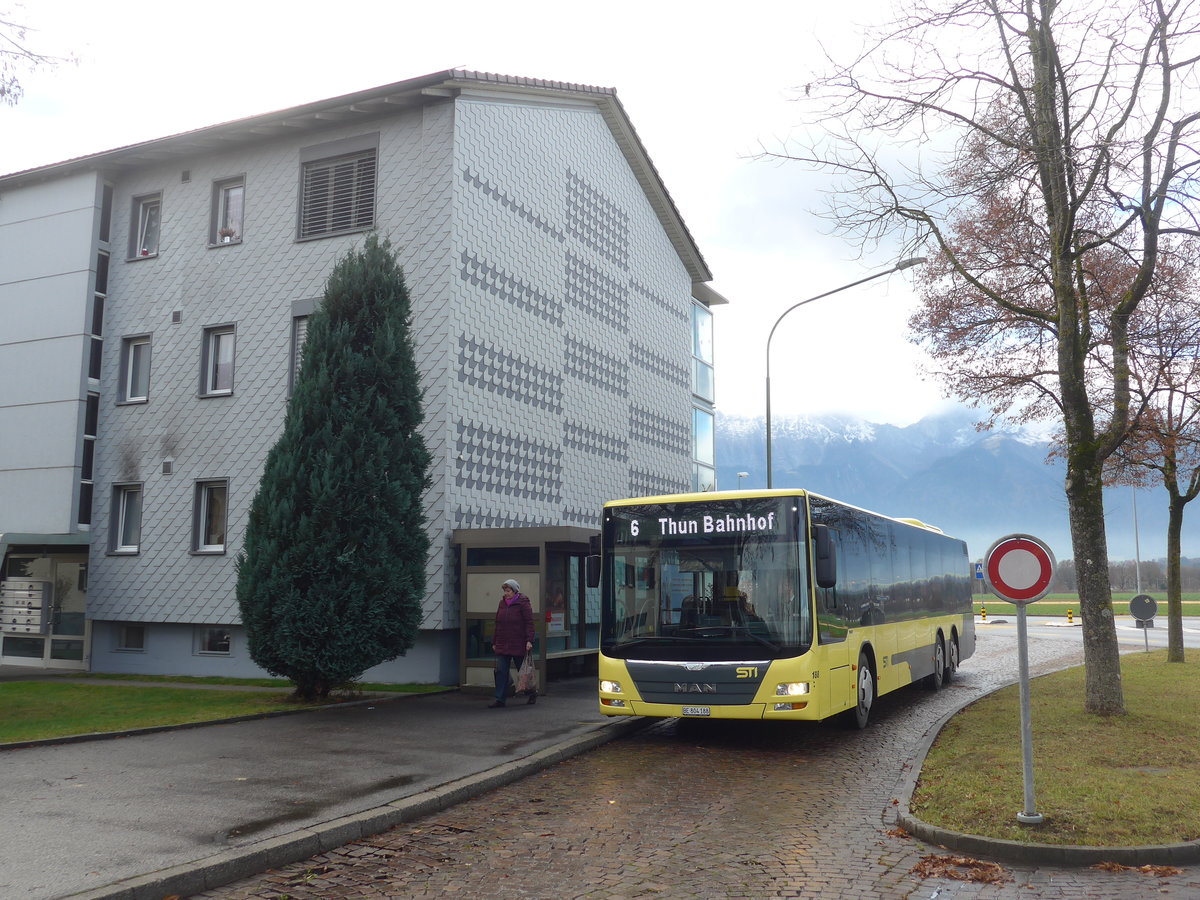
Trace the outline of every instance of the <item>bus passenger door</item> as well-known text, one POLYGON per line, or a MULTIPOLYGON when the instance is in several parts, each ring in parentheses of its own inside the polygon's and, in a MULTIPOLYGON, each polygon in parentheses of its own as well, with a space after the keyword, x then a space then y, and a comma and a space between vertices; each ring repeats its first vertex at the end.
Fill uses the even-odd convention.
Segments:
POLYGON ((848 656, 847 626, 839 601, 839 588, 817 588, 816 601, 817 640, 813 655, 813 667, 817 674, 814 681, 814 688, 819 706, 828 715, 852 706, 855 699, 855 675, 850 669, 850 660, 848 656))

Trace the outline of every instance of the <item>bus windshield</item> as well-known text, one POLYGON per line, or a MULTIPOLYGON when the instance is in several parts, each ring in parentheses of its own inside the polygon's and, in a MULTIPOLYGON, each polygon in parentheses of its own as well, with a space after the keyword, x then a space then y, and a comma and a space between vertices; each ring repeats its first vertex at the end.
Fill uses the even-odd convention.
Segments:
POLYGON ((805 554, 801 552, 803 498, 768 497, 609 507, 605 512, 602 648, 608 656, 630 659, 691 660, 702 661, 785 658, 805 653, 812 641, 812 619, 805 554))

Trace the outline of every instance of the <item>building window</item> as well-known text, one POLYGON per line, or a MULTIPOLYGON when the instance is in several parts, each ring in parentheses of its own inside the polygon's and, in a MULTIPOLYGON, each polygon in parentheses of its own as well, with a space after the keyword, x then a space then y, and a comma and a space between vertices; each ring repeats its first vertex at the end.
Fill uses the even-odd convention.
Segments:
POLYGON ((713 330, 712 313, 708 308, 695 302, 692 307, 692 394, 711 403, 715 398, 713 367, 713 330))
POLYGON ((118 630, 115 649, 119 651, 132 652, 140 652, 145 650, 145 625, 121 625, 118 630))
POLYGON ((300 371, 303 350, 307 337, 309 316, 294 316, 292 327, 292 348, 289 387, 289 394, 293 390, 300 371))
POLYGON ((205 329, 202 353, 202 367, 201 392, 202 396, 227 395, 232 393, 233 385, 234 344, 235 330, 233 325, 225 325, 205 329))
POLYGON ((376 148, 335 157, 302 162, 300 221, 299 238, 311 238, 363 230, 373 227, 375 206, 376 148))
POLYGON ((98 381, 101 375, 103 342, 100 338, 94 337, 90 337, 90 351, 88 369, 88 378, 94 381, 98 381))
POLYGON ((101 242, 109 243, 112 214, 113 188, 111 184, 105 183, 102 188, 98 238, 101 242))
POLYGON ((150 370, 151 345, 149 335, 123 338, 121 352, 121 375, 120 402, 146 402, 148 398, 148 390, 150 370))
POLYGON ((693 462, 692 491, 708 491, 715 490, 715 448, 714 417, 712 412, 698 408, 693 408, 693 448, 692 452, 693 462))
POLYGON ((196 487, 194 551, 200 553, 221 553, 225 552, 226 530, 227 495, 228 486, 226 480, 198 482, 196 487))
POLYGON ((81 465, 81 480, 89 482, 93 481, 94 463, 94 455, 95 445, 94 440, 88 439, 83 441, 81 465))
POLYGON ((112 514, 113 518, 110 548, 112 553, 137 553, 140 549, 141 524, 142 520, 142 485, 138 484, 114 485, 113 492, 112 514))
POLYGON ((79 526, 90 526, 92 512, 94 483, 89 481, 81 481, 80 488, 78 522, 79 526))
POLYGON ((99 395, 95 393, 88 393, 85 404, 81 464, 81 479, 77 523, 82 526, 90 526, 93 500, 93 467, 95 443, 98 426, 99 404, 99 395))
POLYGON ((134 227, 131 231, 130 257, 136 258, 156 256, 159 251, 161 216, 161 193, 134 198, 131 222, 134 227))
POLYGON ((96 268, 96 285, 93 297, 90 331, 90 353, 88 377, 98 381, 101 375, 103 322, 105 297, 107 292, 108 268, 109 255, 101 250, 97 255, 96 268))
MULTIPOLYGON (((108 285, 110 256, 108 252, 101 250, 97 252, 96 265, 96 272, 95 293, 101 295, 107 295, 108 291, 108 285)), ((102 335, 102 331, 94 328, 93 333, 102 335)))
POLYGON ((231 655, 231 630, 226 627, 202 627, 195 628, 195 639, 196 653, 204 655, 231 655))
POLYGON ((243 233, 244 201, 244 177, 238 177, 218 182, 214 185, 212 227, 210 242, 214 244, 241 242, 243 233))

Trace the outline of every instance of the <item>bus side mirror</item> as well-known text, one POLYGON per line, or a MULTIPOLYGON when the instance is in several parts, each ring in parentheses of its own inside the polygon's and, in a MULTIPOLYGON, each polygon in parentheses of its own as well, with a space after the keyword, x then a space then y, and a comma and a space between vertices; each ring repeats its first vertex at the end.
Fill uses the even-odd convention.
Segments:
POLYGON ((814 550, 816 583, 819 588, 834 588, 837 580, 836 549, 828 526, 819 524, 814 526, 814 550))
POLYGON ((598 588, 600 583, 601 564, 599 555, 588 555, 585 562, 587 586, 590 588, 598 588))

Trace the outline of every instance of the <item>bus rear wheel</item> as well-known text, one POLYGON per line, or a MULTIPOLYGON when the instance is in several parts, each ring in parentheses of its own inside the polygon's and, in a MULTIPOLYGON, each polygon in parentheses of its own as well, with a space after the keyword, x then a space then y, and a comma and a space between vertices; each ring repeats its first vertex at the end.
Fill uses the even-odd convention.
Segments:
POLYGON ((875 696, 875 681, 866 653, 860 653, 857 676, 857 692, 856 703, 853 713, 853 720, 856 727, 861 730, 866 728, 875 696))
POLYGON ((957 636, 952 634, 947 647, 948 651, 943 681, 947 683, 951 682, 960 664, 960 653, 957 636))
POLYGON ((925 686, 932 691, 938 691, 943 685, 946 666, 946 655, 944 642, 940 632, 936 639, 934 650, 933 671, 925 679, 925 686))

